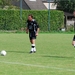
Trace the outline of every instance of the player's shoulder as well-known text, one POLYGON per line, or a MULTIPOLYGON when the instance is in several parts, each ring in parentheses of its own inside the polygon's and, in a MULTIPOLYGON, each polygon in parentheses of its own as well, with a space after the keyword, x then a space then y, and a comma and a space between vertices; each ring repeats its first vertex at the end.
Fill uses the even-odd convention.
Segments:
POLYGON ((34 19, 31 21, 34 23, 36 23, 36 20, 34 19))
POLYGON ((35 22, 35 19, 32 19, 33 22, 35 22))

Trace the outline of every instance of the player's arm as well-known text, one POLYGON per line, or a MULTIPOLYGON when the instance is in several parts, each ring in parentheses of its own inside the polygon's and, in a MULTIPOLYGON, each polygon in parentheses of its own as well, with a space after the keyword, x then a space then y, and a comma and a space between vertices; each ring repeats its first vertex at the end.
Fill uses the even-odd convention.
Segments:
POLYGON ((26 30, 27 35, 29 30, 27 27, 26 30))
POLYGON ((37 27, 36 36, 38 36, 39 30, 39 26, 36 21, 37 27))
POLYGON ((38 36, 39 28, 37 28, 36 35, 37 36, 38 36))

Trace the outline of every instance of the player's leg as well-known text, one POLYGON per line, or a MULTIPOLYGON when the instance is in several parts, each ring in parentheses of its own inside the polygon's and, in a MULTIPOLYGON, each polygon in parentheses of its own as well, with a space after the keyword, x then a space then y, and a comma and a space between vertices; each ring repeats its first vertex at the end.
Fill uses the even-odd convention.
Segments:
POLYGON ((75 48, 75 41, 72 41, 72 44, 75 48))
POLYGON ((31 48, 30 53, 35 52, 36 52, 35 43, 35 41, 36 37, 35 32, 31 32, 33 33, 30 33, 30 38, 31 48))
POLYGON ((30 53, 35 52, 36 52, 35 43, 35 39, 32 39, 30 40, 31 44, 31 49, 30 53))
POLYGON ((30 40, 32 46, 33 52, 36 52, 35 43, 35 39, 31 39, 33 40, 30 40))
POLYGON ((72 43, 72 44, 75 48, 75 35, 74 35, 72 43))

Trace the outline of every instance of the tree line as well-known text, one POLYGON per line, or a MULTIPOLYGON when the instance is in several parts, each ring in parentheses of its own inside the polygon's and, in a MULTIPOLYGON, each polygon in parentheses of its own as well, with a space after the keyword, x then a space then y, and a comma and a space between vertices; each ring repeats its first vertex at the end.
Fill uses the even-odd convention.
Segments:
MULTIPOLYGON (((75 0, 54 0, 55 4, 57 4, 57 9, 60 10, 67 12, 68 12, 72 13, 75 9, 75 0)), ((18 1, 20 0, 0 0, 0 8, 4 8, 6 6, 11 6, 12 5, 12 1, 15 2, 13 1, 18 1)))
POLYGON ((18 0, 0 0, 0 8, 2 8, 2 9, 6 6, 11 6, 13 1, 20 1, 18 0))
POLYGON ((73 12, 75 9, 75 0, 55 0, 55 5, 57 2, 57 9, 60 10, 67 12, 73 13, 73 12))

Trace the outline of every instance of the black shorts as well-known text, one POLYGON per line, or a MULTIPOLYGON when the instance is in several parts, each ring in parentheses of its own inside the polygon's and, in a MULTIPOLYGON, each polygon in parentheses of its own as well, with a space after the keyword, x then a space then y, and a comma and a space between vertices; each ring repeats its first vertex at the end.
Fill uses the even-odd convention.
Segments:
POLYGON ((74 34, 73 41, 75 41, 75 36, 74 34))
POLYGON ((34 32, 29 32, 29 38, 30 40, 35 39, 36 39, 36 33, 34 32))

